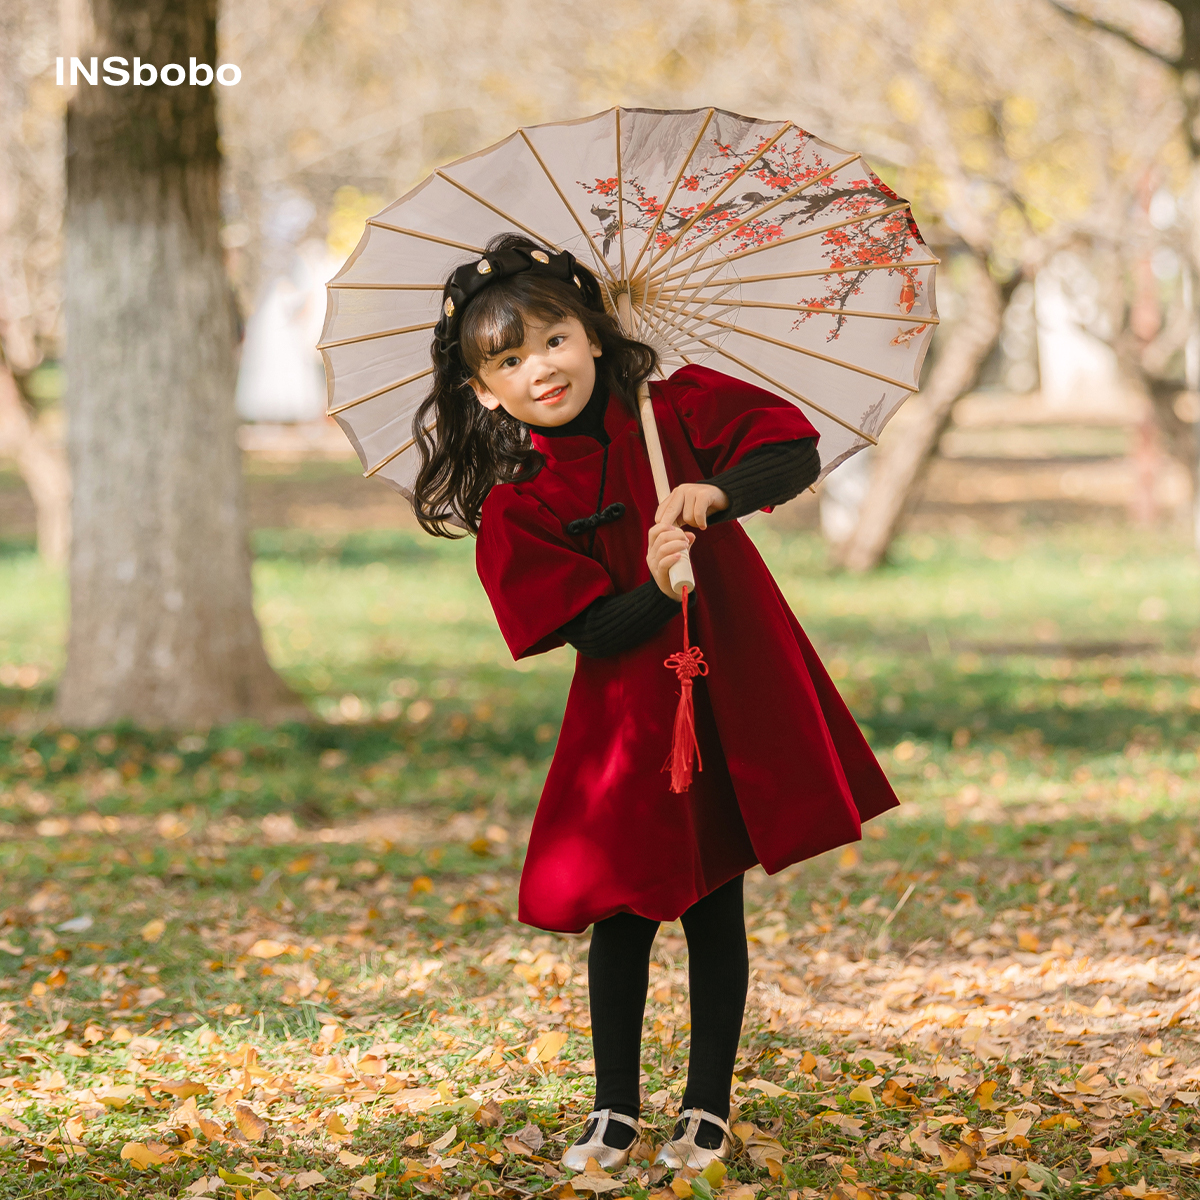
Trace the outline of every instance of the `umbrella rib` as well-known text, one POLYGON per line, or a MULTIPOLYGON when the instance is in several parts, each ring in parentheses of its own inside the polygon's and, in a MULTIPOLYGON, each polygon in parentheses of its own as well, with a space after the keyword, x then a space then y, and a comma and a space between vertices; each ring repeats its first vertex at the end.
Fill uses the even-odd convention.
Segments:
POLYGON ((415 230, 397 226, 371 218, 366 224, 385 229, 409 236, 481 255, 485 252, 483 248, 415 230))
POLYGON ((655 309, 648 311, 639 311, 638 316, 639 331, 642 326, 650 328, 670 344, 670 339, 663 331, 663 325, 664 321, 681 334, 687 334, 684 330, 664 315, 662 321, 654 318, 655 309))
POLYGON ((346 402, 327 411, 327 416, 333 416, 359 404, 363 403, 387 392, 406 385, 433 373, 434 368, 431 367, 403 379, 384 386, 354 400, 346 402))
MULTIPOLYGON (((697 286, 693 285, 689 290, 679 285, 669 294, 660 286, 655 293, 654 303, 650 306, 651 310, 670 311, 679 311, 679 306, 676 302, 685 291, 695 292, 697 286)), ((711 265, 706 281, 711 281, 723 263, 716 263, 711 265)), ((650 281, 648 278, 643 294, 643 308, 651 292, 650 281)), ((686 310, 691 301, 685 301, 682 307, 686 310)), ((674 262, 674 253, 671 262, 667 268, 668 273, 674 262)))
POLYGON ((834 413, 826 409, 733 354, 705 339, 698 339, 711 349, 748 370, 790 396, 839 424, 848 430, 864 438, 873 445, 878 445, 877 439, 834 413))
MULTIPOLYGON (((390 453, 376 465, 362 472, 364 478, 372 476, 406 450, 416 443, 415 436, 390 453)), ((436 421, 424 428, 423 432, 429 433, 437 427, 436 421)))
POLYGON ((788 130, 794 127, 793 122, 787 120, 773 136, 756 151, 753 157, 747 160, 720 189, 709 198, 705 203, 673 236, 671 242, 649 261, 643 275, 647 277, 656 265, 668 251, 672 249, 689 230, 736 181, 769 151, 788 130))
POLYGON ((758 308, 815 313, 823 313, 840 316, 869 318, 935 325, 940 323, 940 318, 935 316, 912 315, 860 310, 853 310, 807 305, 762 301, 730 301, 708 300, 704 304, 714 307, 725 308, 737 307, 758 308))
MULTIPOLYGON (((723 256, 725 262, 739 261, 749 255, 779 248, 811 237, 854 225, 870 222, 909 207, 908 202, 903 202, 822 226, 816 227, 761 245, 748 247, 723 256)), ((669 282, 673 276, 666 275, 661 282, 669 282)))
POLYGON ((625 227, 623 209, 623 177, 621 147, 621 108, 617 106, 614 110, 615 116, 615 130, 616 158, 618 189, 618 220, 619 242, 622 280, 627 281, 625 227))
POLYGON ((374 332, 317 344, 315 349, 324 350, 383 337, 394 336, 423 331, 434 328, 438 322, 429 322, 421 324, 374 332))
MULTIPOLYGON (((694 297, 680 302, 684 291, 681 289, 666 298, 666 303, 660 303, 656 300, 650 311, 663 314, 664 318, 670 313, 680 314, 685 322, 690 322, 687 332, 695 329, 698 325, 706 323, 709 319, 702 315, 705 309, 714 305, 714 299, 705 299, 697 301, 694 297)), ((726 281, 726 291, 737 286, 737 280, 726 281)), ((694 294, 696 287, 688 290, 694 294)), ((715 269, 709 275, 715 274, 715 269)))
MULTIPOLYGON (((647 308, 651 292, 649 272, 652 262, 648 262, 646 270, 638 277, 642 284, 642 298, 639 307, 639 318, 647 308)), ((664 254, 669 249, 670 257, 666 269, 668 273, 673 266, 682 247, 682 240, 676 239, 673 243, 664 249, 664 254)), ((657 295, 651 307, 657 307, 662 295, 657 295)), ((684 162, 680 169, 680 179, 688 163, 684 162)))
MULTIPOLYGON (((731 226, 719 231, 703 242, 687 251, 679 261, 683 261, 701 254, 709 248, 735 233, 751 221, 758 219, 774 208, 786 202, 802 192, 828 178, 844 167, 861 158, 861 153, 857 152, 845 159, 752 212, 731 226)), ((777 245, 777 241, 770 244, 777 245)))
POLYGON ((791 343, 754 330, 741 328, 733 324, 713 318, 711 324, 764 342, 824 361, 831 364, 902 388, 912 393, 918 390, 914 385, 862 367, 823 354, 814 350, 791 343))
POLYGON ((628 273, 629 277, 635 276, 639 264, 648 247, 652 246, 654 236, 670 204, 671 200, 715 113, 715 108, 710 107, 693 143, 682 162, 673 182, 648 234, 647 238, 628 273))
MULTIPOLYGON (((923 260, 904 260, 836 267, 826 267, 794 272, 743 277, 736 281, 742 284, 788 280, 809 277, 877 270, 903 270, 911 267, 934 266, 940 265, 941 259, 927 259, 923 260)), ((698 289, 715 285, 707 283, 694 286, 698 289)), ((724 284, 725 280, 717 280, 717 284, 724 284)))
POLYGON ((592 249, 594 257, 600 262, 609 275, 615 280, 612 270, 603 255, 599 251, 594 239, 587 229, 523 128, 518 131, 543 172, 587 240, 592 249))
MULTIPOLYGON (((683 343, 703 341, 696 332, 712 319, 704 315, 704 310, 712 305, 712 301, 702 301, 699 310, 692 311, 691 302, 685 302, 682 306, 671 302, 664 305, 657 304, 650 309, 651 318, 650 323, 669 345, 670 341, 662 331, 661 325, 664 321, 682 337, 683 343), (678 314, 680 319, 672 318, 671 313, 678 314), (659 320, 652 319, 656 313, 659 320)), ((727 291, 737 286, 737 281, 729 281, 726 287, 727 291)), ((678 345, 672 345, 671 349, 680 354, 678 345)))
POLYGON ((551 239, 534 230, 455 179, 439 169, 433 173, 453 186, 475 201, 545 245, 552 247, 558 253, 562 249, 551 239))
POLYGON ((647 319, 646 324, 662 337, 671 346, 671 339, 663 331, 663 325, 668 326, 685 340, 695 340, 692 336, 692 331, 682 326, 673 319, 662 313, 657 316, 647 319))
MULTIPOLYGON (((642 273, 639 279, 642 283, 642 300, 639 306, 639 316, 646 311, 647 307, 651 309, 657 308, 662 297, 661 288, 655 296, 653 303, 649 303, 651 292, 650 279, 647 271, 642 273)), ((682 243, 676 242, 670 253, 671 257, 667 267, 668 272, 673 265, 682 243)))
POLYGON ((374 283, 364 283, 333 281, 326 284, 326 288, 357 290, 404 290, 435 291, 440 292, 444 290, 444 285, 440 283, 422 284, 374 283))
POLYGON ((689 316, 682 310, 675 306, 669 305, 663 306, 655 305, 639 318, 666 342, 673 352, 679 352, 679 344, 698 341, 695 330, 707 322, 705 318, 697 319, 689 316), (670 336, 664 332, 664 325, 675 331, 682 342, 673 342, 670 336), (683 314, 683 321, 679 320, 672 316, 672 312, 683 314))

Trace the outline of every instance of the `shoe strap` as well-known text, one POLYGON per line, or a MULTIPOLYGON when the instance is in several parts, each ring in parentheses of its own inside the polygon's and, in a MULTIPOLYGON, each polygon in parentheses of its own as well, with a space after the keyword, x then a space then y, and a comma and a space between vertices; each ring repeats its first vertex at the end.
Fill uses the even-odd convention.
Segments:
POLYGON ((596 1119, 600 1122, 595 1132, 594 1137, 601 1139, 609 1121, 614 1120, 627 1125, 640 1132, 640 1122, 624 1114, 609 1109, 593 1110, 586 1120, 596 1119))
POLYGON ((697 1132, 701 1121, 706 1121, 720 1128, 728 1138, 733 1136, 726 1121, 716 1115, 701 1109, 690 1109, 684 1110, 681 1116, 690 1119, 685 1136, 694 1141, 697 1132))

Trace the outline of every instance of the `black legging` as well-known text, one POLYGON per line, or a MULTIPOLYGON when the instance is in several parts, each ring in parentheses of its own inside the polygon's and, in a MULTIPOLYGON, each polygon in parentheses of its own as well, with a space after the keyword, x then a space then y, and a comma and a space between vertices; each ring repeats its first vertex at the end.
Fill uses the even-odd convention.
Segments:
MULTIPOLYGON (((691 1047, 683 1108, 699 1108, 727 1120, 732 1076, 740 1036, 748 985, 748 957, 743 908, 743 877, 739 875, 691 906, 681 917, 688 945, 691 1018, 691 1047)), ((631 1117, 639 1117, 640 1044, 649 977, 649 957, 659 922, 623 912, 594 924, 588 960, 591 1020, 596 1074, 596 1109, 610 1108, 631 1117)))

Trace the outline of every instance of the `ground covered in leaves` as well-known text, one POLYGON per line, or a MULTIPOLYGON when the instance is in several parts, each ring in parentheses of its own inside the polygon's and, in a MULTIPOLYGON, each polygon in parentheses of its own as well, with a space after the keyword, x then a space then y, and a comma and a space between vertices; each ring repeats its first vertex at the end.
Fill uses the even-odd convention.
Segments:
POLYGON ((665 926, 656 946, 646 1024, 643 1158, 613 1179, 592 1170, 571 1179, 556 1163, 590 1106, 586 938, 546 935, 515 923, 515 885, 525 837, 553 744, 572 661, 565 650, 516 668, 506 656, 471 570, 470 546, 441 546, 406 536, 263 535, 256 586, 271 652, 322 720, 272 731, 243 726, 176 735, 121 728, 82 735, 49 724, 49 689, 61 660, 61 584, 18 549, 0 560, 0 1196, 433 1196, 729 1198, 1200 1195, 1200 783, 1200 681, 1196 669, 1197 568, 1181 544, 1114 529, 908 540, 894 566, 868 582, 830 574, 818 541, 761 523, 754 535, 906 800, 856 846, 747 883, 753 990, 734 1086, 738 1148, 726 1174, 676 1178, 648 1165, 678 1110, 687 1064, 686 949, 679 926, 665 926))

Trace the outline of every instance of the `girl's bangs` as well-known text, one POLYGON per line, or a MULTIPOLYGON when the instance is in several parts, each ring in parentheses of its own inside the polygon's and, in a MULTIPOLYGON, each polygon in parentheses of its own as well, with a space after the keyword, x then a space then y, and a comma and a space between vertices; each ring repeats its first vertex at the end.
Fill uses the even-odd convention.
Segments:
POLYGON ((548 323, 582 315, 585 306, 569 303, 576 298, 570 294, 554 295, 561 288, 565 294, 565 287, 557 282, 517 277, 493 285, 474 299, 462 318, 459 335, 462 355, 467 366, 473 373, 493 357, 522 345, 525 341, 527 323, 531 321, 548 323))

